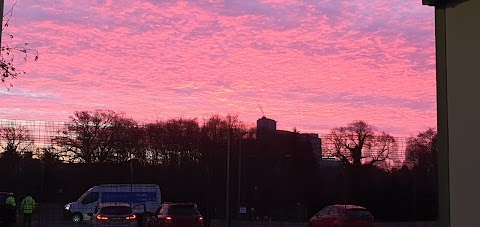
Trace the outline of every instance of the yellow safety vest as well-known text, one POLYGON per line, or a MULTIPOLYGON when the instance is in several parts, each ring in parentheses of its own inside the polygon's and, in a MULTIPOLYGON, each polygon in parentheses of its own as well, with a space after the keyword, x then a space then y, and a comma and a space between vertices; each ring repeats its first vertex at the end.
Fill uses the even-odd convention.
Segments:
POLYGON ((21 204, 21 207, 24 214, 32 214, 35 208, 35 200, 30 196, 26 196, 28 197, 24 198, 21 204))
POLYGON ((8 196, 10 197, 7 197, 5 204, 12 207, 16 207, 16 202, 14 197, 12 196, 8 196))

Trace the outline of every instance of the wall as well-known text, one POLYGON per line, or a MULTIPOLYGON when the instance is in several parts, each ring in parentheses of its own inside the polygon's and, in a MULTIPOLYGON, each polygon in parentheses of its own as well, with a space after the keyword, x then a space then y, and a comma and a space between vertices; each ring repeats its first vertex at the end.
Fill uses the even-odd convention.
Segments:
POLYGON ((480 203, 480 171, 479 167, 480 157, 476 142, 479 136, 480 120, 480 73, 478 69, 480 65, 480 31, 479 27, 480 15, 480 0, 461 0, 455 6, 449 5, 444 9, 437 7, 436 14, 437 67, 439 144, 440 148, 439 163, 440 222, 442 226, 480 226, 480 219, 476 218, 479 210, 473 206, 480 203))

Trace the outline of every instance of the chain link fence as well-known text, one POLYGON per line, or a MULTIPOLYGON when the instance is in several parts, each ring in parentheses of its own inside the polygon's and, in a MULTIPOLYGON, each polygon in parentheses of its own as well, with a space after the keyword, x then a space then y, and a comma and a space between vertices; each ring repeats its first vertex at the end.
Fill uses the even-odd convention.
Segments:
MULTIPOLYGON (((287 136, 271 142, 260 142, 255 138, 231 138, 226 142, 204 140, 201 129, 189 130, 187 126, 178 131, 181 137, 165 137, 161 140, 148 140, 143 142, 115 143, 111 146, 98 145, 96 152, 130 152, 126 159, 109 159, 103 162, 86 162, 73 156, 69 147, 60 145, 55 139, 64 135, 70 124, 66 122, 0 120, 0 127, 4 130, 0 142, 3 152, 0 160, 1 192, 13 192, 19 205, 26 194, 32 194, 38 204, 34 212, 32 226, 80 226, 85 224, 73 224, 71 215, 65 215, 65 205, 81 199, 85 192, 92 187, 104 184, 157 184, 161 190, 161 202, 191 202, 197 204, 201 214, 205 216, 207 225, 212 220, 223 220, 226 216, 226 173, 227 151, 230 152, 230 216, 235 220, 241 220, 304 223, 322 207, 333 204, 355 204, 367 207, 379 221, 427 221, 436 219, 436 173, 419 171, 408 168, 412 164, 406 162, 405 151, 409 138, 394 137, 397 148, 390 151, 386 160, 388 168, 364 168, 358 171, 347 172, 339 160, 312 153, 311 145, 287 136), (9 159, 4 155, 13 146, 19 155, 16 159, 9 159), (183 143, 188 139, 195 143, 183 143), (17 130, 12 132, 4 129, 17 130)), ((327 154, 334 144, 325 139, 328 135, 322 137, 322 154, 327 154)), ((23 224, 23 217, 18 206, 17 225, 23 224)), ((138 128, 149 128, 147 123, 138 128)), ((147 139, 148 135, 136 133, 141 136, 147 139)), ((372 148, 370 152, 380 152, 372 148)))

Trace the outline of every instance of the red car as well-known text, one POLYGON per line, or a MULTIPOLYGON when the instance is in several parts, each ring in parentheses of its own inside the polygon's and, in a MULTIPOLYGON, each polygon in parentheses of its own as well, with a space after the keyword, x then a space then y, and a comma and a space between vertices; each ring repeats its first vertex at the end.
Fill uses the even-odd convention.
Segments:
POLYGON ((164 203, 154 216, 148 218, 146 226, 151 227, 204 227, 204 221, 203 217, 198 210, 196 204, 190 203, 164 203))
POLYGON ((371 213, 365 208, 360 206, 350 205, 331 205, 333 206, 328 206, 319 211, 315 216, 311 218, 310 223, 310 227, 374 227, 374 219, 371 213))

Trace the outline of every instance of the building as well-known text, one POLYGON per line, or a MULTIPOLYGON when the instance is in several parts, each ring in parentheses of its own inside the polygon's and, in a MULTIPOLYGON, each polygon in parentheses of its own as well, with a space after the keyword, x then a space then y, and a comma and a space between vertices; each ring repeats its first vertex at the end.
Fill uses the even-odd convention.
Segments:
POLYGON ((318 134, 314 133, 303 133, 302 135, 306 136, 305 137, 310 143, 312 147, 312 150, 316 158, 317 163, 318 163, 319 165, 322 160, 322 152, 321 139, 318 134))
MULTIPOLYGON (((297 133, 292 131, 280 130, 276 130, 276 121, 272 119, 267 118, 264 116, 257 120, 257 138, 261 139, 267 136, 283 135, 284 136, 294 135, 297 133)), ((314 133, 300 133, 305 142, 307 142, 312 145, 312 150, 315 156, 317 163, 321 165, 322 159, 322 144, 321 139, 318 134, 314 133)))
POLYGON ((275 135, 277 131, 276 128, 276 121, 272 119, 266 118, 264 115, 263 117, 257 120, 257 138, 262 138, 266 136, 267 135, 275 135))
POLYGON ((480 83, 478 53, 480 53, 480 29, 478 29, 478 21, 480 21, 480 0, 424 0, 423 3, 435 7, 431 12, 435 14, 436 68, 438 140, 438 192, 439 196, 438 205, 438 226, 480 226, 480 219, 471 218, 477 216, 480 199, 479 169, 480 155, 477 149, 472 149, 472 141, 478 140, 478 130, 480 126, 480 103, 477 98, 480 94, 478 87, 480 83))
POLYGON ((320 168, 332 168, 341 167, 342 163, 337 158, 333 157, 321 157, 320 165, 320 168))

